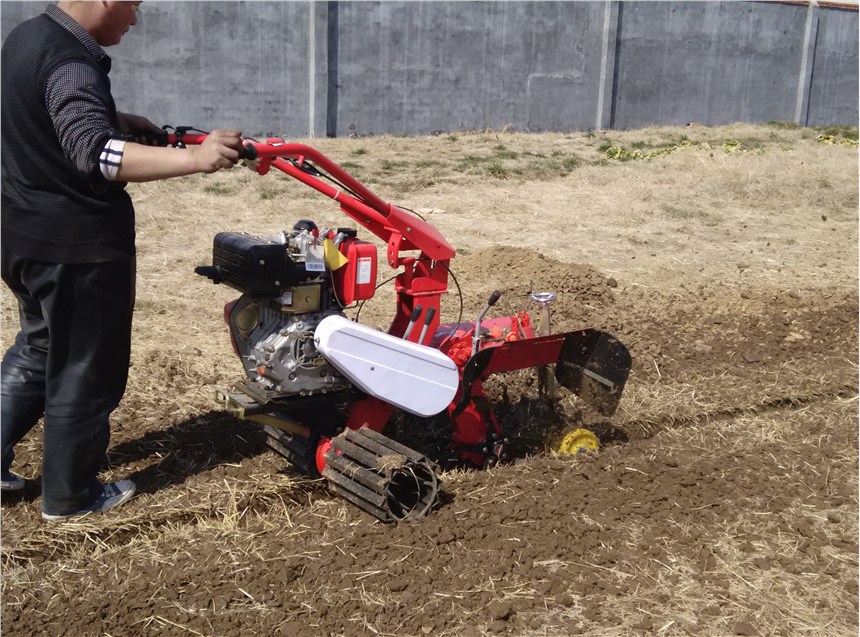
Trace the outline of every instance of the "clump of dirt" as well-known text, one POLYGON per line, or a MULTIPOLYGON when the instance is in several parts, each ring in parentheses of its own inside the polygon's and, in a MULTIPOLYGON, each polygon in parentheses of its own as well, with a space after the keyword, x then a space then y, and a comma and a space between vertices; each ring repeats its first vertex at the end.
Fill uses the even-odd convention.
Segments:
POLYGON ((378 457, 377 464, 376 468, 381 470, 384 474, 389 474, 392 472, 403 468, 407 461, 407 458, 401 454, 393 453, 378 457))
POLYGON ((470 313, 476 313, 484 306, 492 291, 499 290, 502 294, 494 313, 514 313, 521 310, 529 311, 533 316, 535 325, 539 324, 539 305, 530 299, 531 292, 555 292, 558 298, 550 304, 551 326, 553 331, 569 329, 574 325, 585 326, 599 316, 607 314, 614 301, 612 291, 612 280, 597 270, 587 265, 561 262, 534 251, 510 246, 495 246, 457 257, 454 262, 453 269, 464 292, 465 306, 470 313))

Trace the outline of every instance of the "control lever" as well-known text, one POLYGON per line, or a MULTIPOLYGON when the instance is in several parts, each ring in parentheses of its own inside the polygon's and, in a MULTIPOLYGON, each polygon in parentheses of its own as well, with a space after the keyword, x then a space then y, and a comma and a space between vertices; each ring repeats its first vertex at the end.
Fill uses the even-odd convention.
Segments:
POLYGON ((408 340, 410 333, 421 314, 424 308, 420 305, 417 305, 413 310, 411 316, 410 321, 402 337, 404 340, 408 340))
POLYGON ((429 307, 425 316, 424 324, 418 340, 418 344, 423 344, 426 333, 431 323, 436 311, 434 307, 429 307))
POLYGON ((494 306, 501 296, 501 292, 497 290, 491 294, 486 305, 476 319, 471 354, 473 356, 477 353, 480 337, 481 323, 484 317, 493 306, 494 306))

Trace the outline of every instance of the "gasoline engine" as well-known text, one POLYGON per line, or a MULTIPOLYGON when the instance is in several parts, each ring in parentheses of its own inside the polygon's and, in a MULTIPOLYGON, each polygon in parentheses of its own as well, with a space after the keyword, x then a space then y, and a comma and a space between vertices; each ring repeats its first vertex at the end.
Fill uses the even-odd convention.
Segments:
POLYGON ((371 244, 357 239, 355 228, 341 228, 320 232, 314 221, 300 220, 291 230, 271 237, 255 237, 242 233, 225 232, 215 235, 212 266, 199 266, 196 271, 217 283, 225 283, 244 295, 228 307, 226 316, 234 349, 244 364, 249 389, 268 399, 296 396, 310 396, 351 388, 350 382, 319 353, 315 341, 315 331, 323 319, 330 316, 343 316, 343 308, 353 302, 372 298, 377 272, 376 248, 371 244), (339 269, 333 270, 326 264, 326 246, 329 250, 329 260, 339 269))

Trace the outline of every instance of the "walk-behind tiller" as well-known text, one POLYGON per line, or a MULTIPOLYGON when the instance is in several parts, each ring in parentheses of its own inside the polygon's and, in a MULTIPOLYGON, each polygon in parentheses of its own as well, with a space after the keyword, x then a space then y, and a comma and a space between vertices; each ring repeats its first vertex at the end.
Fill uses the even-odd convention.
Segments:
MULTIPOLYGON (((537 367, 544 387, 553 382, 546 366, 554 366, 556 382, 577 394, 594 411, 607 417, 616 410, 631 363, 628 351, 616 338, 594 329, 548 334, 548 303, 556 296, 550 292, 531 295, 542 307, 541 335, 536 335, 528 312, 492 319, 483 318, 500 295, 496 291, 474 321, 440 324, 440 299, 447 291, 453 249, 432 224, 383 200, 313 147, 270 138, 263 143, 246 139, 243 156, 263 176, 273 167, 334 200, 348 217, 385 242, 387 263, 395 270, 396 312, 387 333, 360 324, 344 316, 344 309, 374 296, 377 278, 377 250, 373 244, 359 239, 355 228, 319 229, 313 221, 304 219, 273 237, 259 237, 239 232, 221 232, 214 237, 213 264, 196 268, 196 272, 243 293, 223 310, 234 350, 244 365, 247 378, 231 389, 217 392, 219 402, 238 417, 262 424, 272 447, 304 471, 324 477, 334 491, 381 520, 391 522, 420 518, 437 504, 440 486, 434 461, 382 434, 396 408, 424 418, 447 412, 453 430, 447 454, 479 468, 507 459, 506 439, 484 391, 482 382, 494 373, 537 367)), ((206 134, 191 134, 192 129, 173 129, 167 143, 179 146, 202 143, 206 134)))

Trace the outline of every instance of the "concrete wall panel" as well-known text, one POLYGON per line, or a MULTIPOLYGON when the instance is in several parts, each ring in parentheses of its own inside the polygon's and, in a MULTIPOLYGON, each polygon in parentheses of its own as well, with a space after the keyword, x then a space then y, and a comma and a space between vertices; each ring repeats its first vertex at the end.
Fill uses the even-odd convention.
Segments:
POLYGON ((308 39, 310 2, 151 2, 143 9, 140 24, 129 32, 121 44, 111 51, 117 73, 113 81, 117 101, 138 112, 150 114, 154 121, 211 127, 235 127, 251 133, 288 131, 292 136, 308 128, 309 80, 308 39))
POLYGON ((812 69, 807 125, 858 124, 858 101, 860 72, 858 62, 858 11, 833 9, 824 11, 819 8, 816 12, 818 24, 812 69))
POLYGON ((338 130, 361 134, 384 131, 397 133, 505 127, 560 130, 590 127, 594 119, 599 58, 598 24, 603 15, 604 3, 526 2, 339 2, 338 79, 338 130))
MULTIPOLYGON (((464 129, 583 130, 604 127, 631 128, 654 124, 796 121, 802 124, 858 124, 858 14, 856 10, 776 2, 512 1, 508 2, 395 0, 370 2, 250 1, 145 2, 138 23, 110 53, 115 61, 112 79, 119 108, 144 114, 160 124, 239 128, 249 135, 272 133, 292 137, 313 135, 418 134, 464 129)), ((46 2, 12 2, 0 1, 0 34, 3 38, 16 24, 43 11, 46 2)))
POLYGON ((621 5, 621 24, 618 40, 615 110, 611 122, 612 127, 629 128, 650 124, 685 124, 692 121, 713 125, 741 122, 792 121, 794 116, 805 12, 805 7, 764 3, 721 3, 626 2, 621 5))

